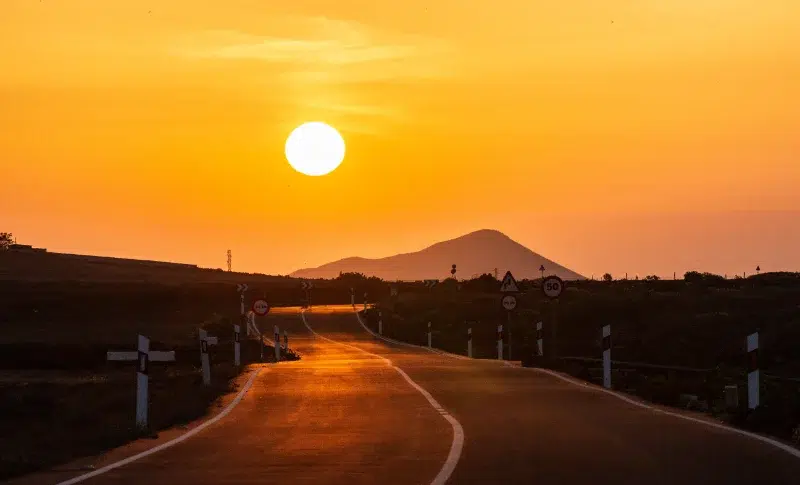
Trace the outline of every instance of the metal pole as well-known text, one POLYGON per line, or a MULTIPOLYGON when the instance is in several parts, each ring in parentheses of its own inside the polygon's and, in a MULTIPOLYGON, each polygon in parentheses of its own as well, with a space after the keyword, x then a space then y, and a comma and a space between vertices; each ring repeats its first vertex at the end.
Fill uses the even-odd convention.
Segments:
POLYGON ((507 314, 508 318, 507 317, 508 323, 508 361, 512 360, 512 339, 511 318, 511 314, 510 310, 507 314))
POLYGON ((240 325, 234 325, 234 363, 237 367, 241 365, 240 352, 240 325))

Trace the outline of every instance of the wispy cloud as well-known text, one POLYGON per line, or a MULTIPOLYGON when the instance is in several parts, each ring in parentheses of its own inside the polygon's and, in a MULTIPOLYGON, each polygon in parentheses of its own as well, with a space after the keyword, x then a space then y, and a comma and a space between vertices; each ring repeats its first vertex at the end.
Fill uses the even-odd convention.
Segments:
POLYGON ((269 83, 282 84, 280 102, 292 104, 302 116, 317 116, 336 121, 337 125, 348 131, 373 134, 392 131, 386 124, 406 124, 417 118, 406 97, 397 95, 411 85, 440 81, 455 75, 456 50, 447 42, 431 37, 384 31, 354 21, 336 20, 323 17, 276 17, 259 32, 246 32, 235 30, 210 30, 181 39, 172 52, 186 58, 241 64, 250 75, 269 79, 269 83))
POLYGON ((220 59, 261 61, 281 65, 280 74, 295 82, 314 83, 355 83, 402 80, 438 79, 449 75, 453 49, 445 41, 424 36, 384 32, 354 21, 336 20, 323 17, 306 18, 286 18, 278 25, 266 28, 269 34, 259 34, 228 30, 208 31, 184 44, 178 51, 184 56, 220 59))

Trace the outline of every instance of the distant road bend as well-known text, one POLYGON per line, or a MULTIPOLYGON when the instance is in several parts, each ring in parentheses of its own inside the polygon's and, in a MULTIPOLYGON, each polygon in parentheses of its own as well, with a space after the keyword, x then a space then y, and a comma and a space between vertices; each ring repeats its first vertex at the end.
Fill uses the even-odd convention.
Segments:
POLYGON ((800 484, 800 452, 788 447, 782 448, 727 429, 713 427, 641 407, 594 388, 530 369, 506 367, 495 361, 461 359, 415 347, 377 340, 362 327, 350 307, 317 307, 303 314, 297 309, 277 309, 266 321, 289 331, 291 345, 303 359, 264 367, 252 382, 251 388, 229 414, 196 435, 116 468, 104 469, 109 463, 101 461, 92 476, 47 473, 28 478, 27 483, 72 484, 253 484, 276 483, 317 484, 552 484, 581 485, 800 484))

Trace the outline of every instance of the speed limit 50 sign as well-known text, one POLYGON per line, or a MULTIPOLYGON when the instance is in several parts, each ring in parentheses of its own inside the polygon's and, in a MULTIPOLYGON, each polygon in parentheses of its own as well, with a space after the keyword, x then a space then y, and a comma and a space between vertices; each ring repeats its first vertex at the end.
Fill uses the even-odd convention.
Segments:
POLYGON ((556 276, 549 276, 545 278, 542 284, 543 293, 550 298, 558 298, 561 293, 562 293, 564 286, 563 280, 556 276))

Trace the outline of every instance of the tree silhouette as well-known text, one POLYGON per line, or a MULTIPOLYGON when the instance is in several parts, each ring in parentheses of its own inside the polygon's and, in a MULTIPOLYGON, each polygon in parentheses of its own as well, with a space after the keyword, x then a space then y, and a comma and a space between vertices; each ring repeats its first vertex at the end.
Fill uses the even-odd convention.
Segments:
POLYGON ((15 244, 15 239, 11 233, 4 232, 0 232, 0 250, 4 250, 8 249, 11 245, 15 244))
POLYGON ((609 273, 605 273, 602 277, 603 281, 608 282, 614 281, 613 280, 613 276, 609 273))

